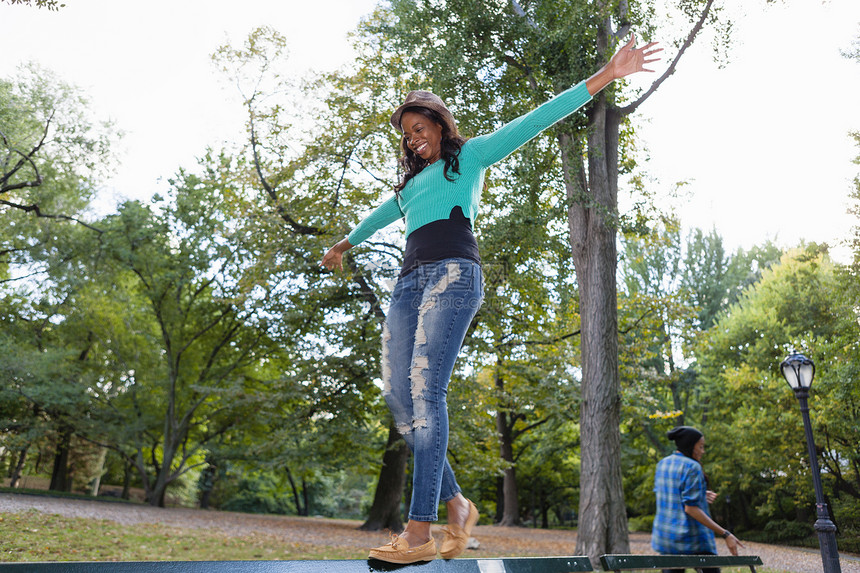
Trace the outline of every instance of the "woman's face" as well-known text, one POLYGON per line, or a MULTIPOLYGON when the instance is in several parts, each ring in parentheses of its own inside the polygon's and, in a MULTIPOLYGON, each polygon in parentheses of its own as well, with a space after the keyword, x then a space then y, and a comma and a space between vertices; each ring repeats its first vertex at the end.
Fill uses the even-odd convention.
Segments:
POLYGON ((700 462, 705 452, 705 439, 703 436, 694 446, 692 453, 692 458, 699 462, 700 462))
POLYGON ((404 112, 401 117, 401 127, 408 147, 416 154, 429 163, 433 163, 441 157, 442 126, 421 114, 416 112, 404 112))

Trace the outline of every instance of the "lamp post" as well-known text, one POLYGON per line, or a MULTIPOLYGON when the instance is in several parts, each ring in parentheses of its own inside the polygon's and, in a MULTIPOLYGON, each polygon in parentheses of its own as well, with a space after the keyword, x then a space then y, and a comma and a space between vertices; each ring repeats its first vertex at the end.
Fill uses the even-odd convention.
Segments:
POLYGON ((836 528, 829 516, 827 505, 824 500, 809 413, 808 402, 809 391, 814 377, 815 369, 813 361, 800 354, 794 352, 779 365, 783 375, 799 401, 804 424, 816 498, 816 510, 817 518, 814 527, 818 535, 823 564, 823 572, 828 573, 841 573, 839 558, 835 536, 836 528))

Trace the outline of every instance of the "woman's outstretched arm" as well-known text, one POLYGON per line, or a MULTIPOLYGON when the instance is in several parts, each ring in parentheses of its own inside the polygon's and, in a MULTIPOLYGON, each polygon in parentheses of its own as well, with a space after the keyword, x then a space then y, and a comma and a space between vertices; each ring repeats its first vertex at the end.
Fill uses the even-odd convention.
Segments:
POLYGON ((635 35, 630 40, 617 52, 603 68, 586 80, 559 94, 533 110, 511 121, 492 133, 474 138, 468 141, 480 158, 482 165, 487 167, 501 160, 545 129, 574 112, 589 101, 594 94, 614 80, 639 71, 649 71, 643 65, 659 60, 648 58, 662 49, 651 49, 657 43, 651 42, 641 48, 635 48, 635 35))
POLYGON ((610 60, 603 68, 586 80, 586 86, 589 94, 593 96, 610 83, 615 80, 640 71, 654 72, 655 71, 645 68, 645 64, 656 62, 659 58, 648 58, 662 50, 662 48, 650 49, 658 43, 652 41, 640 48, 635 47, 636 38, 634 33, 631 38, 610 60))
POLYGON ((348 238, 344 238, 328 251, 324 256, 321 262, 321 265, 331 271, 336 269, 343 270, 342 258, 343 254, 354 246, 349 242, 348 238))

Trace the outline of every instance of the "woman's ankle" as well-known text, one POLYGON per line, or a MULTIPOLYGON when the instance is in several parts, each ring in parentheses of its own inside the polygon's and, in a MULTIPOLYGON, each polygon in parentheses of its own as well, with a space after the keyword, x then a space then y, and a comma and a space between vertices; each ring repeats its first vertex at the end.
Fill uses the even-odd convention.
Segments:
POLYGON ((419 545, 427 542, 432 538, 430 522, 422 522, 411 520, 408 523, 401 536, 406 538, 409 543, 410 547, 418 543, 419 545))
POLYGON ((459 494, 446 503, 448 516, 447 517, 448 524, 464 525, 468 518, 471 506, 471 502, 461 494, 459 494))

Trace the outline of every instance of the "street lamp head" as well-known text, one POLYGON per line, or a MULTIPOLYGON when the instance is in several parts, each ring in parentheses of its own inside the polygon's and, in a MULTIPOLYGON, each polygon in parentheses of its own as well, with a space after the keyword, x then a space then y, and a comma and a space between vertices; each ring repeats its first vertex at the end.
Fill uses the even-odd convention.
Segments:
POLYGON ((808 390, 812 383, 814 377, 815 369, 813 361, 799 353, 794 352, 784 360, 780 366, 782 374, 791 388, 796 392, 802 390, 808 390))

